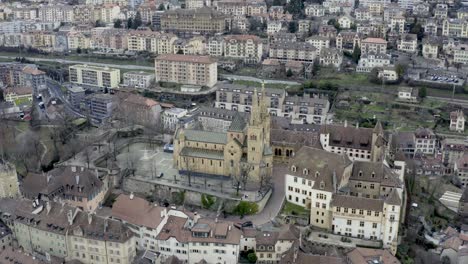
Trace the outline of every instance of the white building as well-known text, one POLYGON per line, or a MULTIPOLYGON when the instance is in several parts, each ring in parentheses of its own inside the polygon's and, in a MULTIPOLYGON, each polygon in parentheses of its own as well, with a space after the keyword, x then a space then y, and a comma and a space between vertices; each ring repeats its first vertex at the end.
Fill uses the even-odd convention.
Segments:
POLYGON ((162 116, 163 128, 169 131, 173 131, 175 130, 180 119, 181 118, 187 115, 188 111, 186 109, 178 108, 172 108, 165 110, 162 116))
POLYGON ((138 71, 130 71, 132 72, 127 72, 123 74, 123 85, 131 87, 140 88, 140 89, 149 87, 151 83, 155 78, 154 74, 149 73, 141 71, 137 72, 138 71))
POLYGON ((418 89, 413 87, 399 87, 398 90, 398 99, 403 101, 416 102, 417 102, 418 98, 418 89))
POLYGON ((376 54, 372 52, 367 54, 362 55, 359 61, 358 65, 356 69, 357 72, 371 72, 372 69, 376 67, 382 67, 390 65, 391 61, 391 56, 386 54, 376 54))
POLYGON ((450 130, 453 131, 460 132, 464 132, 465 124, 465 116, 463 112, 464 111, 458 110, 450 113, 450 130))
POLYGON ((403 34, 398 44, 398 50, 401 51, 409 53, 413 53, 417 52, 418 48, 417 44, 417 35, 415 34, 403 34))
POLYGON ((278 20, 269 20, 267 23, 267 33, 268 35, 272 35, 281 31, 283 26, 283 25, 282 21, 278 20))
POLYGON ((437 140, 436 136, 432 130, 427 128, 418 128, 415 132, 415 154, 426 154, 431 155, 435 153, 435 150, 437 146, 437 140))

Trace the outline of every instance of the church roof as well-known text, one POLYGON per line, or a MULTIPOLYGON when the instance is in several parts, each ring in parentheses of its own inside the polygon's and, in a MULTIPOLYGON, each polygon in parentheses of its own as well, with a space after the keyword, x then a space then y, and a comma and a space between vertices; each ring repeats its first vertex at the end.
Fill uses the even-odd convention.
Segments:
POLYGON ((224 159, 224 155, 223 151, 214 150, 202 149, 186 147, 184 147, 181 152, 181 156, 185 156, 201 158, 213 159, 222 160, 224 159))
POLYGON ((220 132, 216 132, 197 130, 185 129, 184 133, 186 140, 191 141, 195 141, 209 143, 222 144, 226 144, 227 142, 227 134, 225 133, 220 132))
POLYGON ((234 118, 228 130, 231 131, 238 132, 242 132, 245 128, 246 124, 245 120, 241 115, 237 114, 234 118))

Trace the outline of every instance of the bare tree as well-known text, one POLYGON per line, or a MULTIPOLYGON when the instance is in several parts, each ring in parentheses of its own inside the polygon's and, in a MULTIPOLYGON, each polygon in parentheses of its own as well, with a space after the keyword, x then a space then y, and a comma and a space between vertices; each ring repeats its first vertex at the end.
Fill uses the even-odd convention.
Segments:
POLYGON ((245 187, 248 181, 249 177, 249 173, 252 167, 252 165, 248 163, 241 163, 239 166, 239 174, 235 177, 236 185, 236 195, 239 195, 239 192, 242 186, 245 190, 245 187))
POLYGON ((132 174, 132 176, 135 176, 136 169, 138 165, 139 156, 135 153, 129 153, 127 156, 127 167, 130 171, 132 174))

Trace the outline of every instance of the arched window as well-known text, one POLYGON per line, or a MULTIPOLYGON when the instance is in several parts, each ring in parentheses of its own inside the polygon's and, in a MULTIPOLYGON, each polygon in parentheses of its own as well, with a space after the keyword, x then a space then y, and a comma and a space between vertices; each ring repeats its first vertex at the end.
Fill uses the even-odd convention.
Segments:
POLYGON ((319 175, 321 174, 317 171, 316 170, 315 177, 321 176, 319 175))
POLYGON ((362 177, 363 173, 362 171, 359 171, 358 176, 361 177, 362 177))
POLYGON ((304 176, 305 175, 308 175, 308 169, 305 168, 303 171, 304 176))
POLYGON ((293 165, 291 168, 291 171, 296 172, 296 166, 293 165))

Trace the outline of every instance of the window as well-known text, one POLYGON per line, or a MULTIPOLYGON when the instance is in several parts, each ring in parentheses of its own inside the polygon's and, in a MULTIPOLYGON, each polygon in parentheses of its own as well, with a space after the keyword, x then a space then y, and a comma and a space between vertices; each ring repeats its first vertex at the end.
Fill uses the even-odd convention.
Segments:
POLYGON ((375 228, 373 229, 377 228, 377 223, 373 223, 372 226, 372 228, 375 228))
POLYGON ((347 220, 347 225, 351 225, 352 224, 352 220, 347 220))
POLYGON ((363 215, 364 214, 364 210, 360 209, 359 211, 359 215, 363 215))
POLYGON ((352 209, 351 212, 352 214, 356 214, 356 209, 352 209))
POLYGON ((344 213, 348 213, 348 208, 344 208, 344 213))
POLYGON ((364 227, 364 222, 362 221, 360 221, 360 227, 364 227))
POLYGON ((296 184, 298 180, 297 177, 294 177, 294 181, 296 184))
POLYGON ((367 213, 368 216, 371 216, 372 212, 373 211, 368 210, 367 213))
POLYGON ((379 216, 379 212, 375 212, 375 216, 378 217, 379 216))
POLYGON ((336 210, 337 212, 341 212, 341 208, 339 207, 337 207, 336 210))

